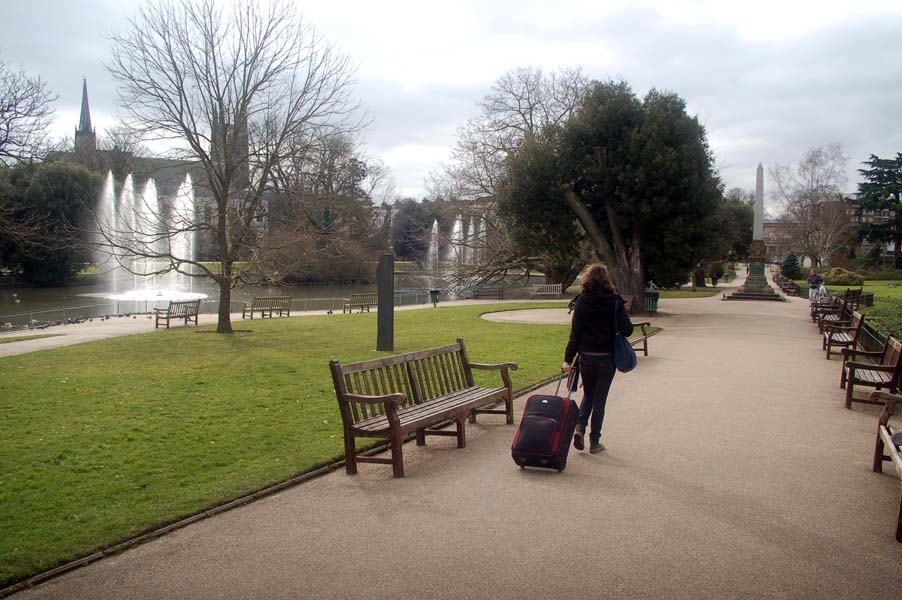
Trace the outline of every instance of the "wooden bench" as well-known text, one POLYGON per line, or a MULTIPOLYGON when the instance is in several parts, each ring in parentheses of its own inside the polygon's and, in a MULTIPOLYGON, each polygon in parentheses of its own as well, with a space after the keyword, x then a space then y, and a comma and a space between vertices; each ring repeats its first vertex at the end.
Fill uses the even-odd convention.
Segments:
POLYGON ((365 311, 369 312, 371 307, 377 306, 378 302, 377 297, 377 293, 364 293, 362 294, 352 294, 345 302, 343 306, 343 313, 350 313, 355 309, 359 309, 360 314, 365 311))
POLYGON ((505 414, 507 424, 513 424, 513 406, 512 385, 509 372, 517 369, 516 363, 483 364, 470 362, 462 338, 456 344, 406 354, 343 365, 336 359, 329 363, 343 423, 347 474, 356 474, 358 462, 392 464, 394 477, 404 477, 402 442, 407 433, 415 432, 417 445, 425 445, 426 435, 456 436, 458 448, 466 447, 465 424, 468 416, 473 423, 477 413, 505 414), (391 459, 357 455, 355 440, 358 436, 389 439, 391 448, 391 459), (499 370, 503 387, 489 388, 475 386, 472 370, 499 370), (456 431, 445 431, 434 427, 449 420, 456 422, 456 431), (500 401, 505 403, 504 409, 482 408, 500 401))
POLYGON ((170 301, 168 308, 155 308, 155 328, 158 328, 161 322, 165 321, 166 328, 170 328, 170 320, 177 319, 183 320, 186 326, 192 318, 196 326, 198 323, 198 319, 200 300, 179 301, 170 301))
POLYGON ((562 289, 562 284, 558 283, 559 284, 542 284, 534 285, 531 292, 530 297, 534 298, 538 296, 551 296, 555 298, 560 298, 563 292, 562 289))
POLYGON ((290 316, 291 296, 265 296, 263 297, 254 297, 251 303, 243 302, 242 319, 246 318, 248 314, 252 320, 255 312, 259 312, 262 319, 268 316, 272 318, 276 312, 280 316, 290 316))
POLYGON ((815 302, 810 304, 810 317, 812 322, 817 323, 820 316, 821 312, 836 310, 838 308, 840 299, 838 296, 832 296, 823 302, 815 302))
POLYGON ((848 301, 842 297, 838 302, 835 308, 820 310, 817 317, 818 330, 823 334, 825 327, 829 324, 834 324, 840 322, 848 321, 849 317, 847 315, 851 314, 848 301))
POLYGON ((826 351, 826 359, 830 360, 832 348, 855 348, 861 330, 864 323, 865 317, 857 311, 853 311, 850 320, 846 321, 837 321, 825 325, 823 335, 822 349, 826 351))
POLYGON ((473 290, 472 297, 473 299, 488 298, 502 300, 504 299, 504 288, 478 288, 473 290))
MULTIPOLYGON (((902 396, 876 391, 870 394, 869 399, 877 404, 884 404, 884 409, 879 417, 873 462, 873 471, 881 474, 884 461, 892 461, 898 476, 902 479, 902 451, 898 440, 902 430, 890 425, 889 420, 893 415, 897 404, 902 403, 902 396), (897 441, 893 441, 894 435, 897 441)), ((895 534, 896 541, 902 543, 902 495, 900 501, 895 534)))
POLYGON ((902 343, 890 335, 881 351, 866 351, 853 348, 842 348, 843 362, 840 387, 846 389, 845 408, 850 409, 852 402, 873 403, 869 400, 853 398, 853 389, 855 385, 873 387, 880 391, 884 388, 890 392, 896 392, 898 388, 899 375, 902 355, 902 343))
POLYGON ((635 335, 627 340, 633 348, 638 350, 640 346, 644 356, 648 356, 648 339, 649 335, 647 329, 652 324, 649 322, 643 322, 639 323, 634 323, 634 327, 639 327, 641 331, 641 335, 635 335))

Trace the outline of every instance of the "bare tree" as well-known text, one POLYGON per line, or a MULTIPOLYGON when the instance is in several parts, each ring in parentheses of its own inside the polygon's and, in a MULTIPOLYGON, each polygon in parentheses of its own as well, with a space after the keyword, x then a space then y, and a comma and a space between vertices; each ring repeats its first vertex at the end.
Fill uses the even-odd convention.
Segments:
POLYGON ((11 70, 7 64, 0 60, 0 161, 9 164, 19 162, 29 162, 44 155, 47 149, 47 129, 53 115, 52 103, 56 100, 57 96, 46 89, 46 85, 39 77, 35 78, 28 75, 23 70, 17 71, 11 70))
POLYGON ((802 252, 810 258, 815 265, 822 265, 833 255, 846 249, 853 240, 854 227, 847 213, 847 205, 843 199, 843 187, 846 182, 845 170, 847 159, 843 154, 841 144, 835 143, 822 147, 814 147, 809 150, 794 169, 786 165, 777 165, 770 170, 778 198, 784 209, 783 219, 792 225, 802 252))
POLYGON ((458 132, 459 138, 452 153, 452 162, 440 174, 433 174, 428 186, 432 197, 461 200, 463 217, 484 218, 485 228, 479 239, 464 240, 471 254, 480 256, 480 260, 469 268, 461 269, 460 278, 468 281, 493 280, 505 277, 512 271, 543 270, 550 281, 570 283, 579 271, 581 260, 577 254, 552 249, 542 255, 525 254, 512 243, 496 213, 494 202, 496 191, 505 174, 506 163, 515 152, 525 137, 538 135, 546 128, 565 124, 577 109, 590 81, 577 69, 562 69, 547 75, 539 68, 518 68, 501 76, 479 103, 480 114, 466 123, 458 132))
POLYGON ((130 119, 130 126, 148 137, 178 141, 182 157, 196 162, 204 180, 198 183, 209 196, 210 210, 196 210, 165 222, 159 218, 150 244, 127 243, 138 236, 107 235, 106 242, 120 253, 169 261, 165 269, 193 274, 197 271, 217 282, 220 292, 217 333, 230 333, 230 289, 241 280, 243 271, 254 265, 258 220, 265 211, 265 194, 278 166, 291 161, 298 150, 293 143, 299 136, 315 138, 322 131, 352 131, 360 126, 359 106, 352 97, 353 71, 349 61, 299 17, 289 2, 245 0, 227 6, 210 0, 164 0, 142 6, 126 33, 112 35, 112 58, 107 68, 119 85, 119 103, 130 119), (165 242, 188 230, 212 237, 217 264, 214 268, 189 256, 176 256, 165 242))

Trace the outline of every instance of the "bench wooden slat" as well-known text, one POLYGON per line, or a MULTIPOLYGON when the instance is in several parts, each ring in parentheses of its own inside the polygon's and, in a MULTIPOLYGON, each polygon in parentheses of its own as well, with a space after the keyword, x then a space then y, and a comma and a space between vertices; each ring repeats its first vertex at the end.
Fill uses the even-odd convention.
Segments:
MULTIPOLYGON (((433 421, 448 418, 447 413, 463 406, 470 406, 473 402, 505 394, 505 388, 475 388, 466 390, 422 404, 412 406, 398 413, 402 427, 410 428, 411 424, 416 424, 425 419, 433 421)), ((372 434, 386 431, 388 427, 388 418, 384 415, 380 415, 354 425, 354 430, 364 435, 372 434)))

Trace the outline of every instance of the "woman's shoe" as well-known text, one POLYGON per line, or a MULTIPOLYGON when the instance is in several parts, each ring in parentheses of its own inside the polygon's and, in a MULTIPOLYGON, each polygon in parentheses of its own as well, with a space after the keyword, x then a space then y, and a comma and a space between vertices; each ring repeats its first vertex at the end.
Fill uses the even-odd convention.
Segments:
POLYGON ((601 452, 606 449, 602 443, 598 442, 592 442, 590 445, 590 453, 593 454, 601 452))
POLYGON ((581 426, 577 426, 574 433, 573 443, 575 448, 580 451, 582 451, 585 449, 584 438, 584 430, 581 426))

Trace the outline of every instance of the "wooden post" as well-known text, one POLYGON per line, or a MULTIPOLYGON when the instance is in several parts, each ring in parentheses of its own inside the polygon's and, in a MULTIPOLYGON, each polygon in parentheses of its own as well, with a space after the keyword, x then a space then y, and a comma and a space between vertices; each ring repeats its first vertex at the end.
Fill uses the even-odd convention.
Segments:
POLYGON ((377 323, 377 338, 376 351, 394 351, 394 254, 388 254, 380 257, 376 275, 377 283, 377 304, 378 308, 377 323))

